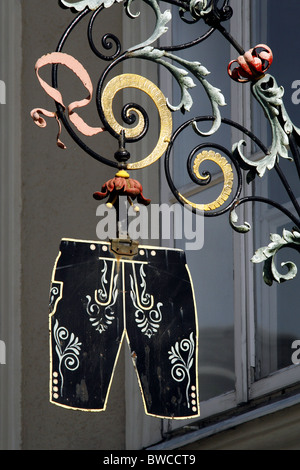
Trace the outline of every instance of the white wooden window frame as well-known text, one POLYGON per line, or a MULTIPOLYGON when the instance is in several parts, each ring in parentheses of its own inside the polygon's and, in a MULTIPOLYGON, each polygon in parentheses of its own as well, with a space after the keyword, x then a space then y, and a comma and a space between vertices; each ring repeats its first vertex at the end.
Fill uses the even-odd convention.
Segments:
MULTIPOLYGON (((239 235, 234 233, 234 272, 238 273, 235 277, 235 284, 240 284, 235 286, 234 302, 235 318, 234 316, 235 345, 235 362, 236 390, 210 399, 200 404, 201 420, 234 408, 239 404, 246 401, 248 392, 247 388, 248 380, 247 373, 248 369, 246 365, 248 356, 246 336, 247 326, 247 316, 249 297, 245 295, 245 284, 240 281, 242 276, 238 274, 245 271, 246 259, 245 250, 250 251, 251 247, 245 246, 245 240, 239 235)), ((250 8, 248 0, 241 5, 241 1, 235 0, 231 2, 235 13, 233 20, 231 20, 231 32, 236 39, 242 44, 250 45, 250 32, 249 28, 250 8), (248 25, 244 29, 243 25, 248 25)), ((232 119, 249 127, 251 117, 249 113, 249 107, 240 105, 245 102, 251 99, 247 91, 244 87, 239 87, 234 83, 232 83, 232 119)), ((165 424, 165 432, 187 425, 190 430, 194 420, 187 420, 183 422, 173 421, 165 424)), ((170 192, 167 194, 165 184, 162 189, 164 191, 163 195, 163 199, 173 203, 174 199, 170 192)), ((245 218, 249 221, 248 208, 243 208, 245 218)), ((237 53, 231 47, 231 56, 235 57, 237 53)), ((167 89, 172 85, 163 83, 163 88, 167 89)), ((234 129, 232 132, 232 141, 236 141, 234 129)), ((163 74, 160 81, 164 81, 165 78, 163 74)), ((168 96, 172 96, 171 89, 168 96)), ((162 180, 164 176, 162 173, 162 180)))
MULTIPOLYGON (((254 381, 252 374, 248 374, 249 388, 248 399, 254 399, 299 382, 300 378, 300 371, 299 366, 292 365, 269 374, 267 377, 254 381)), ((268 7, 267 2, 264 1, 254 5, 249 4, 249 12, 255 17, 256 21, 252 23, 252 31, 255 37, 258 38, 260 43, 267 43, 268 21, 268 7)), ((281 215, 276 209, 261 207, 261 215, 268 227, 270 233, 277 232, 277 227, 286 222, 286 218, 281 215)), ((249 371, 255 367, 255 321, 254 304, 249 309, 249 322, 251 326, 248 331, 247 338, 249 357, 249 371)), ((261 300, 261 305, 262 313, 268 323, 275 321, 271 312, 277 312, 277 305, 275 295, 269 291, 261 300)), ((263 113, 256 114, 254 109, 250 122, 255 120, 259 123, 261 135, 267 135, 267 131, 268 127, 267 120, 263 118, 263 113)), ((267 197, 268 193, 268 180, 266 179, 261 187, 259 195, 267 197)), ((247 289, 250 297, 254 290, 248 280, 247 289)), ((251 99, 250 96, 246 104, 249 109, 251 109, 251 99)), ((291 203, 285 204, 286 209, 292 210, 291 203)), ((248 253, 250 259, 254 252, 254 247, 251 247, 251 253, 248 253)), ((253 281, 253 272, 247 277, 253 281)), ((253 158, 259 158, 262 156, 258 154, 253 158)))

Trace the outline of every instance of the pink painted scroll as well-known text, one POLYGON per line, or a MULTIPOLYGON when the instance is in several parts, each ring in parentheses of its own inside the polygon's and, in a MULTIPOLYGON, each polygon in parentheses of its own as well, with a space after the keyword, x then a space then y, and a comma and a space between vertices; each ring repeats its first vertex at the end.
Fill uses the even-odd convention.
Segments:
MULTIPOLYGON (((89 75, 81 63, 69 54, 59 52, 55 52, 44 55, 36 62, 35 69, 37 77, 42 87, 51 98, 52 98, 65 109, 67 109, 68 115, 70 120, 81 133, 87 136, 93 136, 105 130, 103 127, 90 127, 74 110, 77 108, 83 107, 89 104, 92 98, 93 92, 93 86, 89 75), (65 66, 74 72, 81 81, 88 92, 87 98, 73 102, 66 107, 61 94, 58 90, 52 87, 40 77, 39 72, 40 68, 50 64, 60 64, 65 66)), ((54 117, 57 121, 59 127, 59 131, 57 137, 57 145, 61 148, 67 148, 59 138, 61 131, 61 125, 56 112, 52 112, 41 108, 36 108, 31 111, 31 116, 36 124, 40 127, 46 127, 46 121, 41 115, 48 117, 54 117)))

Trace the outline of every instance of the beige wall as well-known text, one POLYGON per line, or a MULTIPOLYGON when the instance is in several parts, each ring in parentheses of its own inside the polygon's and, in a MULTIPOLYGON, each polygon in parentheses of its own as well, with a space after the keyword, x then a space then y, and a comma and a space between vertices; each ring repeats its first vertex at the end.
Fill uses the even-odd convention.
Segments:
POLYGON ((220 433, 219 434, 180 448, 179 451, 222 450, 299 450, 300 446, 300 427, 299 423, 300 417, 300 406, 298 405, 241 425, 220 433))
MULTIPOLYGON (((65 151, 58 148, 55 142, 57 128, 54 120, 48 120, 48 126, 44 129, 37 128, 30 117, 31 109, 39 106, 53 111, 54 104, 41 89, 35 76, 34 67, 36 60, 43 54, 54 51, 62 33, 74 16, 70 10, 62 9, 55 0, 22 0, 23 28, 22 38, 23 58, 22 83, 22 229, 21 237, 22 261, 22 449, 123 449, 125 444, 124 360, 122 352, 116 371, 106 413, 88 413, 71 411, 49 404, 48 399, 49 365, 48 324, 48 299, 51 274, 61 237, 96 239, 96 211, 97 203, 92 196, 93 192, 100 189, 106 180, 114 176, 115 170, 104 167, 83 152, 63 129, 62 139, 67 146, 65 151)), ((73 36, 65 51, 74 54, 84 65, 92 76, 96 78, 102 65, 93 55, 85 53, 86 35, 84 28, 79 28, 80 33, 73 36)), ((121 36, 121 21, 117 12, 121 12, 121 7, 105 12, 105 33, 112 31, 121 36)), ((93 148, 106 157, 111 158, 116 148, 108 142, 107 136, 93 138, 93 148)), ((79 98, 75 86, 70 90, 75 81, 71 73, 66 73, 64 94, 67 104, 70 97, 79 98)), ((83 113, 91 125, 98 125, 95 112, 83 113)), ((86 97, 86 90, 79 86, 80 97, 86 97)), ((50 68, 40 73, 44 78, 49 77, 50 68)))

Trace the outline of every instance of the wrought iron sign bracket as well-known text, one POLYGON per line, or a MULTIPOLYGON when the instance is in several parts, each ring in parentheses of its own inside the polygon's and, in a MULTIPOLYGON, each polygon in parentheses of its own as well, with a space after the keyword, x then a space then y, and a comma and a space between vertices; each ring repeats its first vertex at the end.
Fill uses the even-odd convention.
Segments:
MULTIPOLYGON (((57 145, 63 149, 67 148, 61 139, 62 125, 82 150, 100 163, 115 169, 116 174, 92 195, 97 200, 107 200, 108 207, 115 207, 118 217, 120 196, 125 196, 130 204, 138 210, 134 203, 149 205, 151 201, 144 196, 141 184, 130 177, 130 170, 142 170, 155 163, 164 155, 166 178, 171 191, 179 203, 208 218, 228 214, 230 224, 236 232, 246 233, 252 230, 248 222, 239 223, 237 209, 244 204, 256 202, 271 205, 287 216, 295 228, 271 235, 271 244, 257 250, 252 259, 254 263, 264 263, 263 278, 268 285, 293 279, 297 273, 297 266, 291 261, 282 264, 288 269, 285 274, 278 273, 274 257, 283 247, 290 247, 300 254, 300 205, 279 163, 282 158, 294 164, 300 180, 300 131, 289 118, 283 103, 284 90, 268 72, 273 60, 272 50, 266 45, 259 44, 246 52, 223 26, 234 14, 228 0, 165 0, 178 9, 181 20, 191 24, 202 21, 209 27, 205 33, 185 44, 155 46, 157 40, 164 36, 172 17, 170 9, 162 12, 158 0, 143 0, 154 12, 156 21, 153 33, 141 43, 123 52, 120 40, 114 34, 104 34, 101 45, 110 55, 100 52, 93 39, 96 17, 115 2, 111 0, 60 0, 62 6, 73 9, 76 15, 60 39, 55 52, 43 56, 36 62, 36 75, 42 87, 55 103, 55 111, 36 108, 30 114, 39 127, 46 127, 45 117, 56 119, 58 126, 57 145), (208 70, 200 62, 183 59, 177 52, 206 41, 217 30, 237 50, 238 57, 229 63, 227 71, 230 78, 240 84, 250 83, 252 92, 271 127, 272 143, 269 149, 250 129, 222 116, 221 109, 226 103, 222 92, 208 81, 208 70), (192 129, 200 142, 187 156, 187 171, 192 183, 208 188, 212 180, 211 172, 201 170, 209 162, 216 164, 223 178, 223 186, 218 197, 210 203, 196 203, 180 192, 174 181, 171 164, 177 141, 186 129, 192 129), (113 101, 118 92, 128 88, 141 90, 152 100, 158 112, 160 128, 158 139, 151 153, 132 163, 126 144, 138 142, 146 136, 149 128, 149 117, 145 109, 137 103, 127 103, 122 110, 123 125, 116 120, 113 109, 113 101), (180 88, 180 103, 172 104, 159 88, 147 78, 133 73, 114 74, 116 66, 134 58, 150 61, 167 70, 180 88), (83 18, 89 18, 87 32, 88 43, 96 58, 108 63, 94 88, 88 71, 77 59, 63 51, 65 45, 83 18), (271 199, 258 196, 241 196, 246 173, 246 183, 266 176, 269 171, 276 172, 291 201, 292 210, 271 199), (83 84, 87 92, 86 97, 66 105, 58 86, 58 69, 62 66, 69 67, 83 84), (221 126, 238 130, 256 144, 263 156, 256 162, 244 154, 246 143, 240 139, 231 149, 210 140, 221 126), (173 114, 193 111, 193 101, 190 90, 197 85, 203 87, 212 109, 212 114, 189 118, 177 129, 173 130, 173 114), (87 137, 107 132, 117 140, 114 160, 102 155, 82 141, 82 135, 87 137), (81 118, 79 109, 90 104, 94 98, 101 125, 95 128, 81 118), (39 74, 40 68, 51 65, 52 69, 52 84, 45 82, 39 74), (209 124, 210 130, 202 131, 202 123, 209 124)), ((122 341, 125 335, 131 348, 131 356, 138 375, 146 412, 153 416, 174 419, 199 417, 197 337, 196 315, 191 281, 183 251, 142 246, 118 233, 116 239, 92 243, 63 238, 53 274, 50 301, 51 342, 53 354, 51 364, 51 402, 70 408, 100 411, 105 409, 111 378, 122 341), (164 357, 165 375, 157 373, 156 357, 158 353, 164 357), (96 383, 94 373, 96 369, 101 371, 102 383, 96 383), (169 331, 169 342, 163 341, 159 331, 169 331), (78 313, 76 319, 68 314, 69 310, 78 313), (86 353, 80 357, 83 347, 86 353)), ((133 0, 127 0, 122 6, 133 21, 139 15, 131 12, 133 0)))
MULTIPOLYGON (((297 271, 296 264, 287 262, 288 273, 284 275, 279 274, 274 264, 274 255, 284 246, 290 246, 299 252, 300 238, 300 206, 279 164, 280 157, 293 160, 300 179, 300 158, 299 153, 300 131, 291 121, 284 107, 282 87, 278 86, 274 77, 267 72, 273 61, 272 52, 268 46, 260 44, 246 52, 222 25, 234 15, 228 0, 221 2, 217 0, 192 0, 188 2, 171 0, 165 2, 178 7, 182 21, 192 24, 202 20, 210 28, 203 35, 185 44, 154 47, 153 43, 163 36, 172 17, 170 10, 162 13, 157 0, 144 0, 154 11, 156 18, 155 28, 150 38, 122 53, 121 41, 114 35, 108 33, 102 37, 102 45, 107 51, 115 45, 115 52, 108 56, 99 51, 93 40, 93 31, 96 17, 114 2, 107 0, 83 0, 76 2, 61 0, 62 6, 72 8, 76 16, 60 39, 56 52, 42 57, 36 64, 36 72, 41 84, 56 103, 57 111, 52 113, 38 109, 32 110, 32 117, 41 128, 47 124, 42 115, 55 117, 59 126, 57 143, 60 147, 65 148, 59 137, 62 123, 74 140, 92 157, 101 163, 121 170, 142 169, 154 163, 165 153, 165 170, 170 189, 180 203, 189 206, 194 212, 201 211, 206 216, 216 216, 229 212, 231 228, 244 234, 251 229, 247 221, 239 226, 236 208, 247 202, 257 202, 271 205, 286 215, 295 224, 292 232, 285 230, 282 235, 271 234, 271 244, 258 250, 252 259, 255 263, 264 262, 264 280, 268 285, 275 281, 280 282, 293 278, 297 271), (237 50, 239 57, 229 63, 228 73, 232 80, 242 83, 251 83, 252 93, 261 106, 272 130, 272 146, 268 148, 249 130, 237 123, 221 117, 220 107, 226 105, 221 91, 210 84, 207 80, 208 71, 201 63, 186 61, 173 53, 205 41, 216 30, 237 50), (189 154, 187 163, 188 173, 192 181, 198 185, 209 185, 211 178, 207 172, 200 173, 199 166, 209 160, 214 161, 223 172, 224 186, 220 196, 210 204, 194 204, 178 191, 172 177, 170 167, 171 151, 176 144, 177 137, 190 125, 201 139, 214 135, 221 125, 236 128, 250 138, 265 156, 255 163, 243 154, 245 141, 237 142, 231 150, 215 144, 208 151, 206 143, 201 144, 189 154), (91 49, 98 58, 109 63, 99 79, 96 89, 96 104, 102 126, 93 129, 80 118, 75 109, 88 104, 92 99, 93 87, 88 73, 77 60, 63 52, 64 45, 80 21, 89 14, 88 39, 91 49), (129 128, 121 125, 115 119, 112 108, 112 102, 117 92, 126 88, 136 88, 148 94, 158 109, 161 129, 157 145, 151 154, 136 163, 130 163, 130 154, 125 148, 127 142, 136 142, 146 136, 150 120, 145 110, 137 103, 129 103, 122 109, 122 117, 126 125, 135 125, 129 128), (165 67, 176 80, 181 90, 181 100, 178 106, 172 105, 163 95, 157 86, 146 78, 133 74, 123 74, 115 76, 104 86, 106 78, 112 75, 116 65, 132 58, 138 58, 155 62, 158 66, 165 67), (241 197, 242 185, 242 172, 247 171, 247 183, 258 177, 262 178, 270 170, 276 171, 293 205, 294 213, 275 201, 257 196, 241 197), (87 99, 66 106, 58 90, 57 77, 59 64, 69 67, 82 81, 89 93, 87 99), (191 111, 194 102, 188 90, 195 85, 194 79, 203 87, 212 106, 213 116, 199 116, 186 121, 178 130, 172 131, 172 113, 191 111), (92 135, 107 131, 119 141, 119 148, 115 154, 115 161, 101 155, 86 145, 78 134, 92 135), (52 86, 45 83, 39 76, 39 68, 52 63, 52 86), (199 125, 203 122, 211 122, 211 129, 207 132, 200 131, 199 125), (234 167, 237 181, 235 194, 233 194, 234 167)), ((123 4, 127 15, 134 20, 138 15, 131 12, 133 0, 129 0, 123 4)), ((129 175, 116 174, 122 179, 122 188, 126 187, 129 175)), ((141 195, 140 201, 146 202, 141 195)), ((138 192, 142 195, 142 187, 138 192)))

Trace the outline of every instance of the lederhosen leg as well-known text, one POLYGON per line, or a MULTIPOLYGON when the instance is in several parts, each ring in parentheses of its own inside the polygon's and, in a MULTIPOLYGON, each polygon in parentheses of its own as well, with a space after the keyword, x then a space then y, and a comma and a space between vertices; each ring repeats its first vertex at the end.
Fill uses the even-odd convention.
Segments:
POLYGON ((169 250, 157 248, 140 247, 139 255, 132 264, 125 263, 126 316, 126 326, 132 357, 138 376, 139 383, 142 390, 146 413, 154 416, 168 418, 183 418, 199 416, 199 409, 197 379, 197 331, 195 305, 193 291, 184 252, 180 250, 169 250))
POLYGON ((50 295, 50 329, 51 333, 50 342, 51 367, 50 374, 50 401, 58 405, 79 409, 100 411, 105 409, 106 403, 115 365, 123 337, 124 329, 122 296, 118 295, 120 288, 121 279, 118 273, 118 267, 114 256, 110 253, 108 244, 92 243, 68 240, 62 240, 60 248, 60 252, 55 266, 50 295))

